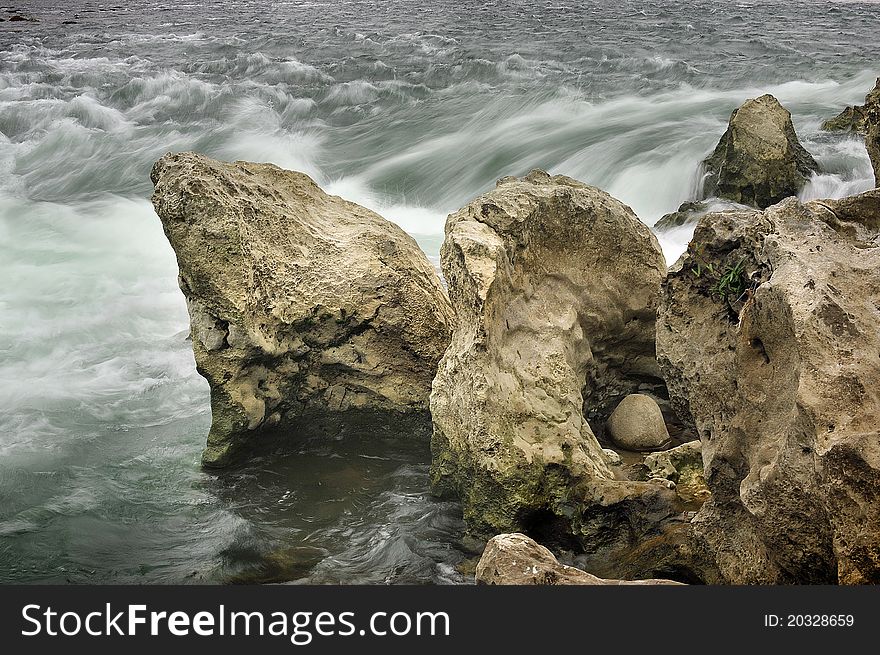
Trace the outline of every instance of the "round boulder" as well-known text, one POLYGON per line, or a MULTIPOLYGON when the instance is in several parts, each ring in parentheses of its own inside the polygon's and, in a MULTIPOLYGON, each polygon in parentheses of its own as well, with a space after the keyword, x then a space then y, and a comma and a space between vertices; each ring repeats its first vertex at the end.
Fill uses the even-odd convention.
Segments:
POLYGON ((656 450, 666 447, 671 440, 658 404, 649 396, 642 394, 632 394, 625 397, 610 416, 606 424, 608 435, 615 445, 627 450, 636 451, 656 450))

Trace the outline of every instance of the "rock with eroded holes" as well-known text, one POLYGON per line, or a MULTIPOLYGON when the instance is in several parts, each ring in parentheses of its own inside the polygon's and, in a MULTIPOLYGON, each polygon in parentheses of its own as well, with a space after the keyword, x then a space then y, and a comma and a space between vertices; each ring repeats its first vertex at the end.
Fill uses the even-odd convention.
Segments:
POLYGON ((701 438, 706 481, 712 493, 693 521, 694 531, 713 555, 723 578, 729 583, 880 583, 880 382, 880 189, 854 197, 801 203, 791 198, 764 211, 734 212, 707 216, 699 223, 690 246, 666 279, 658 321, 657 348, 672 404, 680 416, 691 418, 701 438))
POLYGON ((643 387, 662 389, 654 348, 654 326, 657 300, 666 265, 655 237, 630 209, 604 192, 571 179, 535 171, 523 179, 503 178, 494 189, 448 217, 441 259, 457 321, 451 344, 438 368, 430 401, 435 430, 432 443, 432 487, 437 493, 460 498, 469 532, 484 537, 541 526, 588 549, 630 544, 672 512, 669 502, 674 494, 659 484, 616 479, 586 417, 590 412, 606 418, 619 399, 643 387))
POLYGON ((210 466, 221 466, 271 440, 295 441, 311 435, 387 434, 429 439, 428 397, 436 366, 449 341, 453 313, 438 276, 414 240, 399 227, 367 209, 323 192, 308 176, 267 164, 216 161, 193 153, 167 154, 153 166, 154 206, 179 263, 179 280, 190 314, 192 343, 198 369, 211 385, 212 424, 202 462, 210 466))

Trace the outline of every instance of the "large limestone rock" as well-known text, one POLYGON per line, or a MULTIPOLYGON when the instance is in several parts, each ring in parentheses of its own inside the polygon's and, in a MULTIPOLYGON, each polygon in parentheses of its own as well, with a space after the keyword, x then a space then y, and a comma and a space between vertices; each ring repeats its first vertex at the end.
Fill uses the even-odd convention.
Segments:
POLYGON ((764 210, 710 215, 700 221, 688 250, 668 276, 658 319, 657 348, 673 406, 694 422, 701 438, 706 479, 712 494, 692 524, 713 555, 724 579, 732 583, 880 583, 880 312, 880 189, 851 198, 810 202, 802 206, 794 198, 764 210))
POLYGON ((535 171, 523 179, 503 178, 495 189, 448 217, 441 259, 457 321, 450 347, 439 365, 430 401, 434 424, 432 482, 434 492, 460 497, 467 526, 474 535, 489 536, 502 532, 542 530, 559 539, 574 539, 585 549, 635 539, 669 512, 670 491, 655 484, 614 480, 609 463, 585 417, 585 409, 606 416, 620 398, 641 387, 662 387, 655 361, 654 340, 655 310, 665 263, 655 237, 628 208, 604 192, 571 179, 535 171))
POLYGON ((743 204, 764 208, 776 203, 789 196, 796 196, 814 171, 818 170, 817 163, 798 141, 789 112, 770 94, 747 101, 732 113, 728 128, 711 156, 703 162, 707 173, 704 189, 705 196, 715 195, 743 204))
POLYGON ((656 579, 629 581, 623 580, 603 579, 582 570, 561 564, 549 550, 524 534, 514 533, 498 535, 489 541, 476 568, 476 584, 495 585, 633 585, 682 584, 671 580, 656 579))
POLYGON ((207 378, 211 388, 212 424, 203 460, 206 465, 223 466, 236 454, 260 443, 270 427, 289 440, 328 429, 335 438, 342 431, 383 430, 405 432, 428 427, 428 396, 436 365, 450 338, 451 309, 437 275, 412 238, 398 227, 365 208, 324 193, 308 176, 266 164, 218 162, 193 153, 167 154, 153 166, 153 203, 179 262, 179 283, 188 303, 193 347, 199 372, 207 378))
POLYGON ((610 416, 607 422, 607 434, 615 445, 630 451, 645 451, 661 449, 669 445, 670 437, 660 408, 655 400, 644 394, 631 394, 623 399, 610 416))

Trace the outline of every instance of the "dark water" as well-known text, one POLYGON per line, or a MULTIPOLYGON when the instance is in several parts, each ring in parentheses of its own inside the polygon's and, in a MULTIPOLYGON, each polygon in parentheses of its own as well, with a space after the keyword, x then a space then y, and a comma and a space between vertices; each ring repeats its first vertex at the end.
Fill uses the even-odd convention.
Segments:
MULTIPOLYGON (((323 582, 464 582, 454 568, 465 556, 456 545, 462 531, 458 509, 429 499, 427 485, 428 444, 335 443, 304 446, 303 451, 215 477, 200 470, 197 462, 210 419, 206 383, 195 373, 174 258, 149 203, 151 163, 166 151, 194 149, 219 158, 267 161, 308 172, 327 189, 378 210, 414 234, 435 261, 446 215, 504 176, 542 167, 601 186, 628 203, 649 224, 693 195, 697 163, 716 144, 731 110, 747 98, 771 91, 791 110, 802 141, 824 167, 801 194, 805 197, 848 195, 870 187, 871 172, 864 146, 855 138, 819 133, 821 120, 862 99, 880 70, 880 4, 826 2, 448 2, 245 2, 167 3, 138 0, 122 4, 29 2, 0 7, 35 17, 39 22, 0 22, 0 415, 0 582, 158 582, 296 579, 323 582)), ((683 250, 687 231, 661 237, 669 259, 683 250)))

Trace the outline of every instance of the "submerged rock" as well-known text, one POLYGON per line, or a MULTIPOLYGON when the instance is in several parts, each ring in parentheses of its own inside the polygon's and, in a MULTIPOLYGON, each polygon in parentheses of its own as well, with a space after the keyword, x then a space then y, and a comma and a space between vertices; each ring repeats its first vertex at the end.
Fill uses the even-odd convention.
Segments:
POLYGON ((322 561, 330 556, 330 552, 324 548, 309 546, 292 546, 272 551, 264 555, 254 566, 231 577, 227 582, 231 584, 271 584, 287 582, 304 578, 322 561))
POLYGON ((674 585, 682 584, 671 580, 658 579, 627 581, 621 580, 603 579, 579 569, 561 564, 549 550, 525 535, 518 533, 498 535, 489 541, 476 569, 476 584, 495 585, 674 585))
POLYGON ((714 200, 692 201, 682 203, 676 211, 662 216, 653 226, 654 231, 664 232, 687 226, 694 226, 705 215, 709 213, 742 209, 746 207, 737 203, 723 200, 713 199, 714 200))
POLYGON ((880 367, 877 363, 880 340, 880 189, 851 198, 800 203, 791 198, 764 211, 718 214, 700 222, 687 252, 668 276, 659 315, 657 345, 672 404, 695 424, 701 438, 706 480, 712 494, 693 522, 694 531, 713 555, 725 581, 732 583, 880 583, 880 395, 880 367), (746 300, 735 314, 717 289, 722 275, 730 295, 744 291, 746 300), (713 262, 714 282, 704 266, 698 277, 698 262, 713 262))
POLYGON ((607 422, 607 434, 615 445, 630 451, 642 451, 655 450, 668 446, 670 441, 670 437, 661 410, 656 401, 649 396, 642 394, 631 394, 623 399, 610 416, 607 422))
POLYGON ((724 584, 724 580, 704 541, 695 537, 691 521, 695 512, 690 511, 662 524, 657 531, 640 539, 628 549, 616 553, 610 558, 595 554, 579 554, 572 558, 570 563, 583 570, 587 570, 600 577, 632 580, 664 578, 688 584, 724 584))
POLYGON ((178 260, 180 285, 188 304, 194 353, 199 371, 211 386, 212 424, 203 460, 206 465, 225 466, 236 453, 255 447, 270 430, 289 441, 327 430, 335 438, 346 431, 428 431, 428 397, 437 362, 448 344, 452 317, 449 303, 436 273, 413 239, 397 226, 364 208, 323 192, 308 176, 266 164, 218 162, 193 153, 165 155, 153 168, 153 203, 178 260))
POLYGON ((432 485, 435 492, 460 497, 469 531, 484 536, 513 531, 544 530, 561 540, 573 540, 585 549, 635 540, 670 512, 669 504, 674 494, 656 484, 615 480, 604 452, 585 418, 585 410, 607 415, 620 398, 642 387, 663 387, 655 361, 654 334, 656 303, 666 264, 655 237, 626 206, 600 190, 565 177, 534 171, 523 179, 503 178, 495 189, 448 217, 441 259, 457 321, 451 344, 438 367, 431 398, 434 433, 432 444, 432 485))
POLYGON ((799 142, 789 112, 770 94, 748 100, 732 113, 728 128, 711 156, 703 162, 707 173, 704 189, 705 196, 716 195, 742 204, 764 208, 779 202, 787 197, 797 195, 813 172, 818 171, 818 164, 799 142))

